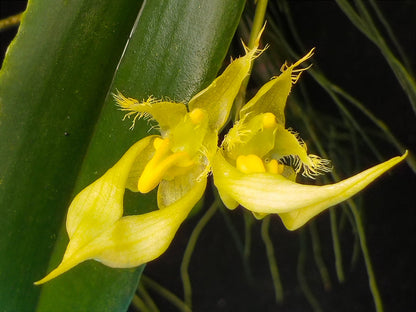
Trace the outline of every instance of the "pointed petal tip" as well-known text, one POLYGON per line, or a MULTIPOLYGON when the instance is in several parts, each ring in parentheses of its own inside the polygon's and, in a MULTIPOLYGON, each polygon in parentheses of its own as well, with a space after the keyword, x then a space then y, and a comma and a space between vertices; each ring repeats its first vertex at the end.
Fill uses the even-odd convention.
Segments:
MULTIPOLYGON (((284 213, 279 214, 280 217, 284 225, 289 231, 293 231, 298 229, 308 222, 311 219, 320 213, 328 208, 353 196, 357 193, 365 188, 369 184, 396 165, 398 164, 406 158, 408 154, 407 149, 402 156, 397 156, 390 159, 384 162, 366 170, 359 174, 350 178, 337 183, 336 185, 344 182, 349 180, 351 181, 355 181, 355 185, 359 185, 356 190, 346 196, 340 200, 324 206, 319 209, 311 209, 305 208, 290 212, 284 213), (361 177, 358 180, 357 177, 361 177)), ((347 188, 353 188, 353 185, 351 185, 347 188)), ((346 189, 344 187, 344 192, 346 189)))
POLYGON ((261 37, 266 27, 267 23, 267 21, 265 21, 262 28, 260 30, 256 37, 255 42, 256 47, 258 47, 259 46, 261 37))
POLYGON ((37 286, 43 284, 51 280, 60 275, 69 269, 69 268, 65 270, 60 269, 61 266, 58 266, 57 268, 51 271, 51 272, 41 279, 33 283, 37 286))
POLYGON ((50 280, 52 278, 48 278, 49 275, 45 276, 44 278, 33 283, 34 285, 38 286, 43 284, 50 280))
POLYGON ((34 285, 40 285, 45 283, 55 278, 71 269, 80 263, 88 259, 89 258, 83 257, 78 255, 78 256, 66 258, 66 260, 64 256, 64 259, 55 269, 50 272, 43 278, 35 282, 34 281, 34 285))

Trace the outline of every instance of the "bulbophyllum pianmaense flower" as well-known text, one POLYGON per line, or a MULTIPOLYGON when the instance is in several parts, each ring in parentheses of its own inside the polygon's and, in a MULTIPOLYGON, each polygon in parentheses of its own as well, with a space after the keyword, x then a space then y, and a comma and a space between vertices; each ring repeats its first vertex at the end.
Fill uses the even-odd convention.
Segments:
POLYGON ((230 209, 235 209, 239 204, 251 211, 258 219, 270 214, 278 214, 288 230, 296 230, 312 218, 324 210, 349 198, 364 188, 382 174, 405 158, 407 153, 400 157, 396 157, 337 183, 322 186, 298 184, 295 180, 298 173, 310 178, 331 171, 330 161, 308 153, 306 145, 296 132, 285 127, 285 116, 284 111, 287 99, 292 87, 307 68, 296 68, 303 62, 312 56, 313 49, 308 54, 291 66, 284 64, 281 69, 282 73, 264 85, 250 101, 241 108, 240 118, 229 131, 225 138, 212 163, 214 182, 225 205, 230 209))
POLYGON ((135 267, 159 257, 168 247, 181 224, 204 193, 213 158, 218 148, 218 133, 227 121, 234 101, 239 91, 242 81, 248 76, 252 63, 258 52, 258 39, 256 47, 251 50, 246 49, 246 55, 235 60, 208 87, 197 94, 187 104, 168 101, 158 101, 150 97, 147 101, 140 102, 132 98, 126 98, 121 93, 115 94, 115 100, 128 117, 134 116, 133 125, 137 118, 149 118, 156 122, 161 135, 151 135, 135 143, 122 157, 119 161, 100 178, 80 192, 74 199, 69 208, 66 223, 67 232, 70 239, 61 263, 45 277, 34 284, 42 284, 67 271, 85 260, 94 259, 114 268, 126 268, 135 267), (134 192, 148 193, 158 186, 157 195, 158 210, 139 215, 123 216, 123 199, 126 188, 134 192))
POLYGON ((339 183, 323 186, 302 185, 295 182, 296 174, 300 172, 306 176, 311 177, 330 170, 329 161, 307 153, 306 146, 296 133, 285 128, 284 110, 288 94, 304 69, 295 68, 311 56, 312 52, 291 66, 285 64, 282 68, 282 74, 264 85, 254 97, 240 110, 240 119, 230 130, 218 149, 218 133, 228 119, 232 105, 239 91, 242 81, 248 76, 253 61, 258 54, 258 38, 254 50, 246 49, 246 55, 235 60, 208 87, 197 94, 187 104, 168 101, 156 101, 151 97, 143 103, 118 93, 115 98, 122 110, 127 111, 127 117, 134 116, 133 126, 136 118, 150 118, 157 122, 160 135, 152 135, 140 140, 132 146, 112 168, 76 196, 69 207, 66 223, 69 242, 60 265, 35 284, 42 284, 67 271, 85 260, 94 259, 114 268, 126 268, 135 267, 159 257, 168 247, 181 224, 204 193, 208 174, 212 170, 215 184, 225 205, 233 210, 240 204, 260 217, 272 213, 279 214, 287 228, 296 229, 320 212, 352 196, 406 156, 396 157, 339 183), (148 193, 157 187, 158 210, 138 215, 123 216, 123 199, 126 188, 134 192, 148 193))

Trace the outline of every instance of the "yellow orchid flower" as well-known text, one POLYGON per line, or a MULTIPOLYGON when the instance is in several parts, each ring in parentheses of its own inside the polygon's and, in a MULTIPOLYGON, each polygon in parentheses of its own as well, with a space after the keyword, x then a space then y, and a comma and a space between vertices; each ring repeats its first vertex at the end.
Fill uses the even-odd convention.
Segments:
POLYGON ((250 50, 246 48, 246 55, 235 60, 208 87, 197 94, 187 104, 168 101, 158 101, 152 98, 141 102, 118 93, 115 98, 122 111, 126 111, 126 117, 133 117, 133 127, 137 118, 150 118, 157 122, 160 135, 149 136, 135 143, 111 169, 77 195, 69 207, 66 223, 69 242, 61 263, 45 277, 34 284, 42 284, 64 273, 83 261, 94 259, 114 268, 128 268, 137 266, 159 257, 168 247, 180 225, 204 193, 208 174, 212 170, 215 184, 227 208, 234 209, 240 204, 260 217, 272 213, 279 214, 287 228, 296 229, 323 210, 352 196, 406 156, 394 158, 348 179, 332 185, 322 186, 301 185, 294 182, 297 172, 309 177, 330 171, 329 161, 307 153, 306 145, 294 131, 285 128, 284 108, 292 86, 299 78, 304 69, 296 68, 311 56, 313 51, 291 66, 283 65, 282 74, 264 85, 254 97, 240 110, 240 119, 230 130, 218 149, 218 133, 228 120, 231 109, 243 81, 249 74, 253 60, 260 53, 258 49, 259 35, 254 48, 250 50), (126 188, 134 192, 148 193, 157 187, 158 210, 140 215, 123 216, 123 196, 126 188))
POLYGON ((134 116, 133 127, 137 118, 151 118, 157 122, 160 134, 147 137, 134 144, 115 165, 100 178, 80 192, 74 199, 69 208, 66 223, 67 232, 70 239, 61 263, 45 277, 34 284, 42 284, 67 271, 85 260, 94 259, 114 268, 125 268, 134 267, 150 261, 161 255, 168 247, 180 225, 193 207, 203 195, 205 189, 211 161, 217 150, 218 133, 228 119, 234 100, 238 93, 242 82, 247 76, 257 52, 257 47, 231 63, 208 87, 197 94, 187 104, 168 101, 158 101, 150 97, 147 101, 140 102, 132 98, 126 98, 120 92, 114 96, 121 110, 126 111, 126 117, 134 116), (126 188, 134 192, 147 193, 158 187, 157 194, 158 210, 136 216, 123 216, 123 197, 126 188))
POLYGON ((296 173, 302 172, 302 176, 311 177, 331 171, 330 161, 307 153, 307 146, 294 131, 285 128, 285 118, 284 111, 287 99, 292 87, 307 68, 296 68, 303 62, 312 56, 313 49, 308 54, 291 66, 284 64, 281 69, 282 73, 264 85, 258 92, 240 111, 240 119, 229 132, 224 139, 222 147, 217 153, 213 161, 212 167, 214 182, 225 205, 230 209, 234 209, 240 204, 247 209, 253 212, 256 217, 260 218, 272 213, 278 214, 286 227, 290 230, 296 230, 322 211, 349 198, 364 188, 382 174, 405 158, 407 153, 400 157, 396 157, 340 182, 323 186, 295 184, 296 173))

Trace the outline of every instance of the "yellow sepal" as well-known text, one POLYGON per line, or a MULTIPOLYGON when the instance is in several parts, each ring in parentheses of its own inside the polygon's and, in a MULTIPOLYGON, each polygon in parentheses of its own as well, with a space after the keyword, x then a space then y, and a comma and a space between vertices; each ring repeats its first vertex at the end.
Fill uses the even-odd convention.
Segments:
POLYGON ((68 234, 70 240, 64 257, 69 257, 74 251, 82 247, 121 217, 123 213, 123 198, 127 181, 130 171, 138 156, 148 147, 155 136, 149 136, 137 142, 123 155, 121 159, 100 178, 88 186, 77 195, 72 202, 69 208, 66 221, 66 226, 68 234))
POLYGON ((346 200, 360 191, 382 174, 400 162, 406 157, 407 153, 400 157, 395 157, 389 160, 364 171, 354 176, 337 183, 322 186, 298 184, 279 174, 261 173, 244 174, 229 163, 219 150, 213 162, 212 167, 215 184, 221 194, 226 195, 227 199, 231 198, 247 209, 257 213, 276 213, 280 215, 285 225, 290 231, 300 227, 313 217, 326 209, 343 201, 346 200))
POLYGON ((302 72, 309 68, 309 67, 297 69, 296 67, 310 58, 313 54, 314 48, 302 58, 290 66, 285 63, 281 69, 282 72, 279 76, 275 77, 270 81, 263 85, 253 98, 248 103, 244 105, 240 111, 240 117, 241 119, 247 116, 249 119, 261 113, 265 113, 269 112, 274 114, 278 124, 285 126, 285 114, 284 112, 287 100, 293 84, 295 84, 299 78, 302 72))
POLYGON ((208 111, 210 127, 216 131, 220 130, 226 122, 230 114, 231 108, 238 93, 242 82, 246 78, 250 71, 253 61, 258 54, 258 41, 256 46, 253 50, 248 50, 245 56, 236 59, 225 69, 223 73, 214 80, 208 87, 201 91, 192 98, 189 103, 189 109, 192 110, 198 108, 208 111))
POLYGON ((65 272, 80 263, 88 259, 95 259, 114 267, 128 267, 138 265, 141 261, 154 259, 166 249, 177 229, 194 205, 201 197, 205 188, 206 179, 192 183, 187 192, 174 203, 164 209, 137 216, 122 217, 123 211, 123 198, 129 174, 142 151, 147 149, 156 136, 149 136, 134 144, 113 167, 106 172, 103 176, 86 188, 76 196, 70 207, 67 218, 67 230, 70 240, 61 264, 44 278, 35 284, 41 284, 65 272), (147 245, 153 245, 150 249, 146 251, 147 245), (154 241, 157 237, 160 241, 154 241), (117 254, 121 255, 117 259, 117 254), (137 255, 133 256, 138 251, 137 255))

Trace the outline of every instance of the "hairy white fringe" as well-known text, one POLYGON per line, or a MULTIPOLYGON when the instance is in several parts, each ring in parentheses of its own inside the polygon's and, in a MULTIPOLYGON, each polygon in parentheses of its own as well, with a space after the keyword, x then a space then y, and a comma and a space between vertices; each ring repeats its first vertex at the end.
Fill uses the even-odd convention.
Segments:
POLYGON ((279 161, 285 164, 290 166, 294 169, 297 174, 302 170, 302 176, 309 178, 314 179, 318 176, 332 171, 333 168, 331 164, 331 161, 309 153, 308 158, 311 164, 307 164, 301 161, 300 157, 296 155, 290 155, 282 157, 279 161))

